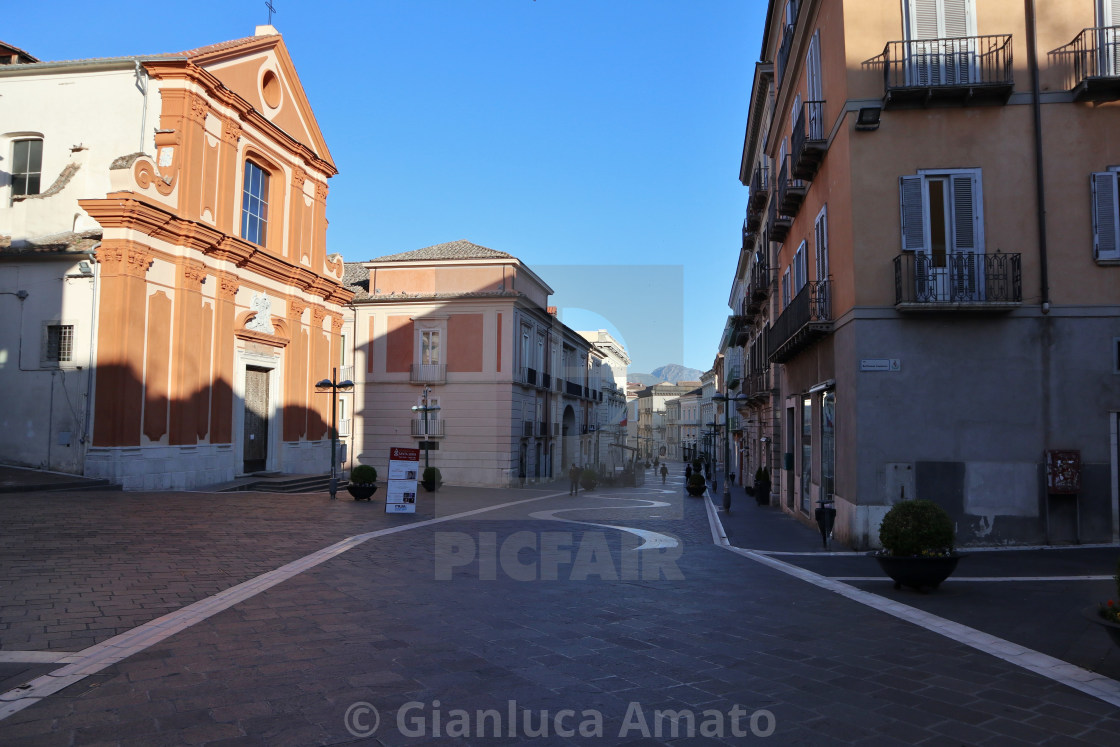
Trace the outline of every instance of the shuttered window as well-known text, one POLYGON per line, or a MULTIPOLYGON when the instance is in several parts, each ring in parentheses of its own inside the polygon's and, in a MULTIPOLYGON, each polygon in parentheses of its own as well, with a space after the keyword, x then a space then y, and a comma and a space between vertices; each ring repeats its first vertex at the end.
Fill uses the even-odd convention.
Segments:
POLYGON ((829 269, 828 244, 827 213, 827 206, 824 206, 816 218, 814 231, 815 243, 816 277, 818 281, 827 281, 829 269))
POLYGON ((981 174, 979 170, 947 170, 941 173, 932 170, 899 178, 900 196, 901 245, 903 251, 920 251, 935 255, 947 252, 983 252, 983 232, 981 190, 981 174))
POLYGON ((1120 260, 1120 210, 1118 210, 1118 188, 1117 171, 1112 171, 1093 173, 1091 177, 1091 184, 1094 258, 1098 260, 1120 260))

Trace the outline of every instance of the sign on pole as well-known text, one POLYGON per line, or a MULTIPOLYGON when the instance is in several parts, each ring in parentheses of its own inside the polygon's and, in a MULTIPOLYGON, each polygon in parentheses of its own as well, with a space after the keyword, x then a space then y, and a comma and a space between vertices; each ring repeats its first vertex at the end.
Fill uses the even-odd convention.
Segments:
POLYGON ((415 513, 420 453, 419 449, 391 447, 385 504, 386 513, 415 513))

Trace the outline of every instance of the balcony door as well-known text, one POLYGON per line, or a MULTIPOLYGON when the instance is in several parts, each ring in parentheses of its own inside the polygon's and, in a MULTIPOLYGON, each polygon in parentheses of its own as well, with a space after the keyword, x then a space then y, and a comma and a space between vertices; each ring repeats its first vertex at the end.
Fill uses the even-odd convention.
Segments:
POLYGON ((905 64, 907 84, 911 86, 930 86, 961 85, 979 80, 979 71, 975 45, 976 29, 974 0, 906 0, 906 57, 905 64))
POLYGON ((925 302, 963 302, 984 300, 984 270, 980 183, 980 172, 976 170, 954 170, 942 173, 932 172, 900 178, 903 251, 914 251, 913 272, 916 299, 925 302))

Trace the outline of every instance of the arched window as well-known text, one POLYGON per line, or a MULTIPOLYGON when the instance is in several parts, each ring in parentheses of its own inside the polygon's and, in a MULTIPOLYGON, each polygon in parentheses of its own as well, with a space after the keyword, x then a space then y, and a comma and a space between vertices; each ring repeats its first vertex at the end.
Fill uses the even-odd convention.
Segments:
POLYGON ((265 246, 268 214, 269 173, 255 162, 246 159, 244 172, 241 228, 241 237, 260 246, 265 246))

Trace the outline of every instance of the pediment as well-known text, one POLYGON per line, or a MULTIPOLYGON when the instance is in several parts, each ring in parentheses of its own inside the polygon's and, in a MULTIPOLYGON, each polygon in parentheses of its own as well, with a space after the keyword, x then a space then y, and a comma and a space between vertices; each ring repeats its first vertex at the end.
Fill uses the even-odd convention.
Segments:
POLYGON ((190 56, 191 62, 217 78, 224 86, 243 99, 258 112, 289 136, 306 146, 324 161, 335 166, 298 75, 281 36, 276 34, 249 38, 243 43, 225 47, 219 46, 198 50, 190 56))

